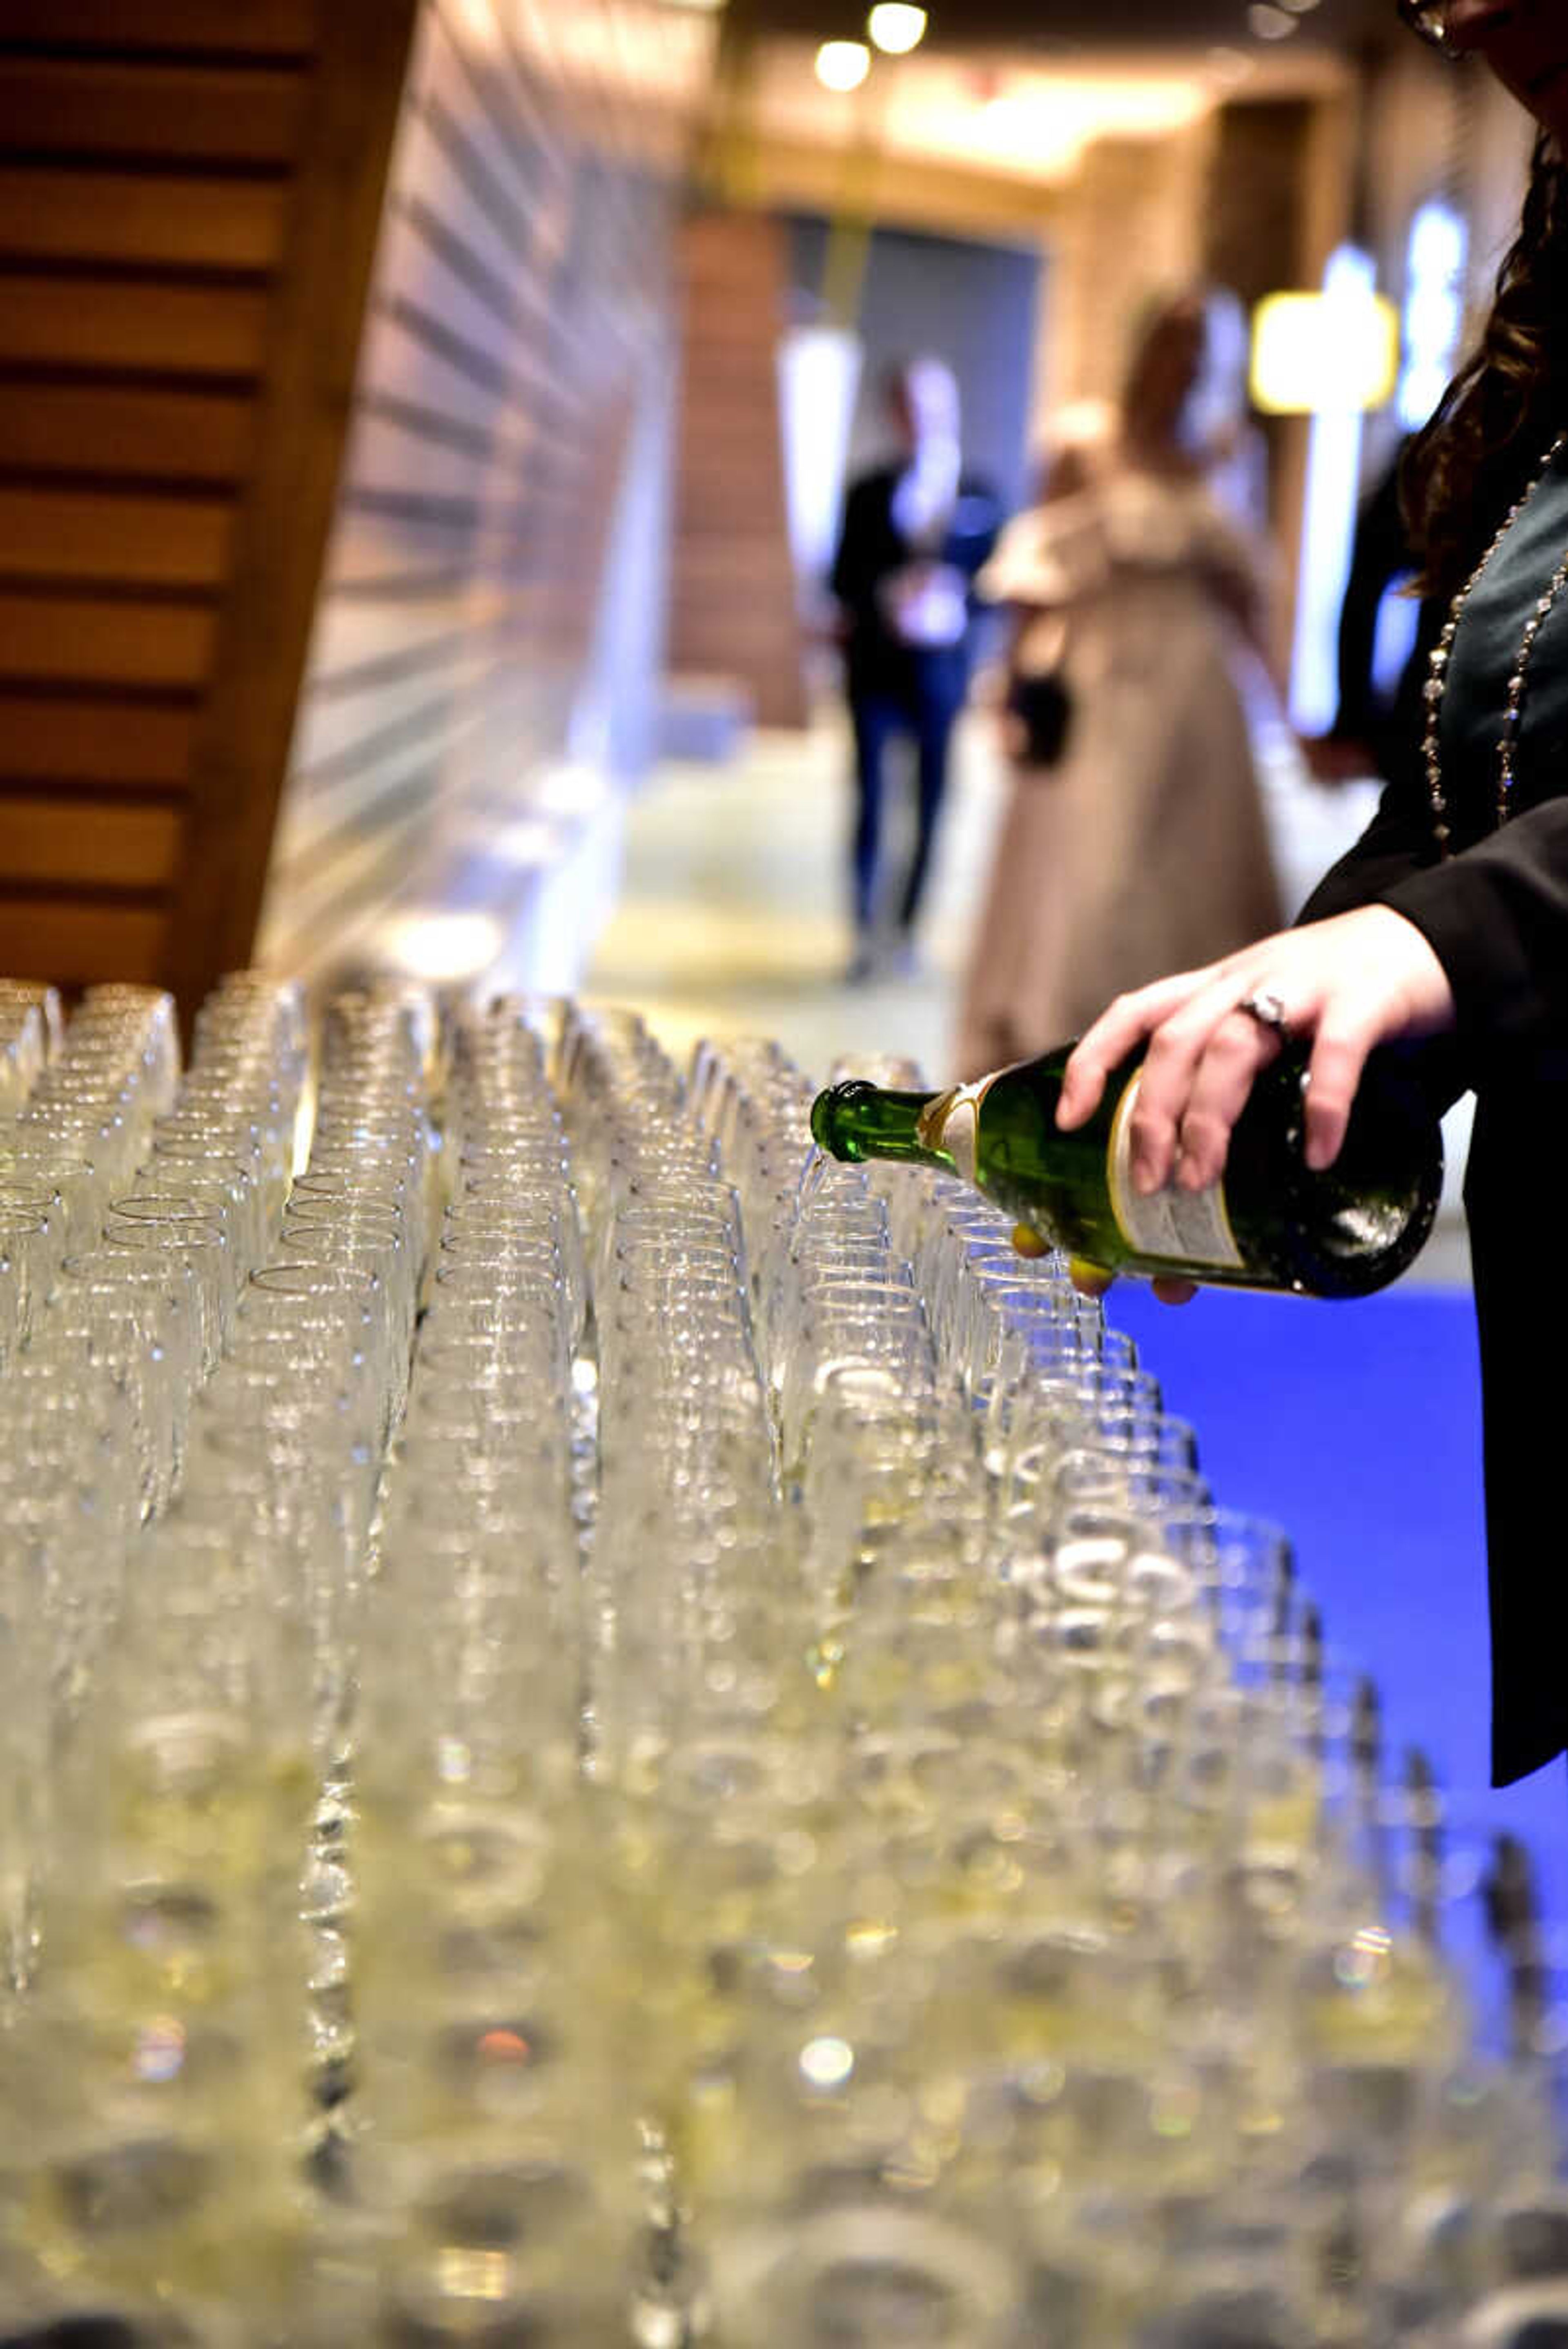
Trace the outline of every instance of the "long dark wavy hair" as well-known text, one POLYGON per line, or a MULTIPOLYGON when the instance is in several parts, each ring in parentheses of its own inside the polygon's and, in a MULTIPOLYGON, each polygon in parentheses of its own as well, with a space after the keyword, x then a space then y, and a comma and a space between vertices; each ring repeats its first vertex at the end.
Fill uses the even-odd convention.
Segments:
POLYGON ((1499 272, 1494 305, 1478 346, 1407 455, 1401 484, 1407 526, 1420 569, 1419 592, 1450 597, 1462 586, 1556 432, 1568 426, 1568 172, 1555 145, 1542 133, 1536 145, 1520 232, 1499 272))

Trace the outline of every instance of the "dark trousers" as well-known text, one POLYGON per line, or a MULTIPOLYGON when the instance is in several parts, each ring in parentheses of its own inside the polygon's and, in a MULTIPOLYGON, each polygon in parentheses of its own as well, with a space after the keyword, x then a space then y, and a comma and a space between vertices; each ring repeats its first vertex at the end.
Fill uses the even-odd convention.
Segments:
POLYGON ((872 927, 877 910, 888 746, 898 739, 912 739, 916 750, 917 829, 913 857, 898 905, 898 926, 908 931, 915 922, 926 884, 946 783, 950 740, 958 710, 949 696, 921 696, 911 701, 875 693, 852 695, 850 708, 855 740, 857 803, 852 851, 855 919, 861 931, 872 927))

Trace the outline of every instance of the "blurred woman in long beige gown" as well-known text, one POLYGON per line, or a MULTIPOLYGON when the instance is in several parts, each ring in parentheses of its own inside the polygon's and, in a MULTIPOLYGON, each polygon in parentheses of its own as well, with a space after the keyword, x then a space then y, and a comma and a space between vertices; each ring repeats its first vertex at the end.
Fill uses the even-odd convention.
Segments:
POLYGON ((1060 761, 1042 768, 1018 757, 963 993, 955 1061, 970 1077, 1075 1037, 1113 996, 1173 969, 1206 963, 1282 924, 1282 911, 1243 695, 1263 678, 1264 569, 1258 539, 1221 504, 1215 478, 1240 446, 1239 316, 1229 297, 1193 292, 1161 305, 1140 335, 1113 429, 1056 454, 1039 504, 1010 523, 978 586, 1013 615, 1012 673, 1055 672, 1069 695, 1070 716, 1060 761))

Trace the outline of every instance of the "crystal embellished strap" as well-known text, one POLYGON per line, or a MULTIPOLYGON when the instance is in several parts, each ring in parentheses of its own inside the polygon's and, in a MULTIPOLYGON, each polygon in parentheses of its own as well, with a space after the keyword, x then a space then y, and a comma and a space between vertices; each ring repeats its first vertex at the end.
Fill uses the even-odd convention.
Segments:
MULTIPOLYGON (((1452 825, 1442 771, 1442 716, 1454 644, 1469 600, 1512 529, 1568 442, 1568 430, 1555 438, 1532 481, 1512 505, 1476 567, 1455 595, 1429 658, 1424 697, 1426 713, 1423 743, 1423 761, 1435 836, 1442 858, 1452 854, 1452 825)), ((1568 583, 1567 557, 1533 606, 1509 676, 1503 729, 1497 749, 1496 815, 1500 827, 1511 815, 1516 757, 1529 667, 1541 628, 1568 583)))

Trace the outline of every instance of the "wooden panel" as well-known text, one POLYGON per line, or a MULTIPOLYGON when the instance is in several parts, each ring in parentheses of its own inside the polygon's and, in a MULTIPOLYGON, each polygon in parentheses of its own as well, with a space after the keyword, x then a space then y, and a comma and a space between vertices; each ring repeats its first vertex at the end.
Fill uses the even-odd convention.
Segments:
POLYGON ((151 498, 61 490, 14 490, 0 486, 0 574, 26 574, 40 578, 139 582, 167 585, 214 586, 225 574, 232 528, 232 509, 229 502, 181 497, 151 498))
POLYGON ((302 53, 315 47, 318 0, 0 0, 0 40, 51 48, 87 47, 128 52, 165 49, 237 54, 302 53))
POLYGON ((282 164, 291 159, 298 144, 306 85, 301 72, 287 68, 187 68, 146 62, 130 65, 95 64, 83 57, 66 59, 0 56, 0 151, 38 154, 132 155, 210 161, 282 164))
POLYGON ((256 410, 254 396, 138 390, 108 385, 0 381, 0 450, 8 471, 48 474, 81 473, 151 480, 230 482, 243 475, 253 451, 256 410))
POLYGON ((275 263, 281 244, 286 197, 284 188, 267 181, 13 166, 0 169, 0 250, 9 258, 130 263, 151 266, 203 267, 246 271, 268 269, 275 263))
POLYGON ((213 641, 214 623, 211 608, 78 596, 39 598, 15 592, 0 592, 0 677, 29 680, 62 680, 161 686, 195 686, 206 676, 213 641))
POLYGON ((805 726, 808 716, 801 633, 785 507, 777 361, 784 280, 780 226, 765 217, 716 214, 689 221, 681 242, 688 338, 680 426, 670 624, 670 663, 677 671, 732 678, 749 690, 759 718, 771 725, 805 726))
POLYGON ((211 375, 251 376, 261 368, 266 338, 267 297, 243 288, 136 284, 85 276, 54 280, 0 270, 0 357, 33 363, 211 375))
POLYGON ((46 882, 85 885, 151 888, 167 885, 177 868, 183 818, 177 810, 157 807, 133 807, 80 800, 71 802, 13 796, 0 790, 0 870, 8 884, 46 882))
POLYGON ((11 694, 0 698, 0 767, 6 775, 36 782, 90 782, 101 788, 117 780, 130 789, 178 788, 188 781, 193 722, 192 708, 110 697, 90 700, 59 694, 11 694))
POLYGON ((419 0, 332 0, 318 22, 318 78, 307 147, 295 191, 289 244, 269 323, 263 427, 238 529, 194 759, 196 793, 166 947, 164 972, 183 1003, 192 1006, 220 970, 245 959, 254 939, 312 628, 356 373, 360 332, 419 0))
POLYGON ((139 983, 156 983, 161 967, 167 915, 161 903, 123 904, 59 896, 17 896, 0 885, 0 958, 9 975, 49 979, 71 986, 111 976, 139 983))

